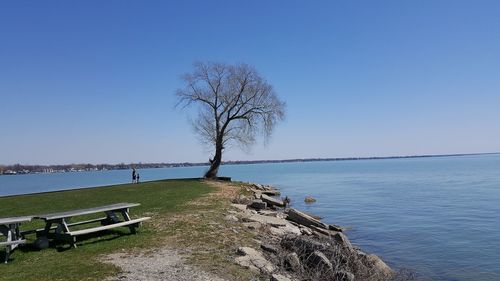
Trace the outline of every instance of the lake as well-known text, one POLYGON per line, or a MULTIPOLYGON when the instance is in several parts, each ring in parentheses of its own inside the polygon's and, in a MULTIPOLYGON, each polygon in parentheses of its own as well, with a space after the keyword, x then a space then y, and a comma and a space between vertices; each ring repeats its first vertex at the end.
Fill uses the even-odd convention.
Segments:
MULTIPOLYGON (((348 235, 352 242, 366 251, 376 253, 395 268, 408 267, 428 277, 438 280, 500 280, 500 154, 486 155, 399 159, 338 161, 273 164, 229 165, 221 167, 220 175, 239 180, 271 184, 280 188, 283 195, 288 195, 292 200, 294 207, 322 216, 325 222, 338 224, 349 228, 348 235), (305 196, 313 196, 318 201, 310 206, 304 203, 305 196)), ((130 182, 131 172, 126 170, 106 171, 8 176, 0 176, 0 195, 10 195, 130 182)), ((199 177, 207 167, 188 167, 186 168, 146 169, 140 171, 142 181, 171 178, 199 177)))

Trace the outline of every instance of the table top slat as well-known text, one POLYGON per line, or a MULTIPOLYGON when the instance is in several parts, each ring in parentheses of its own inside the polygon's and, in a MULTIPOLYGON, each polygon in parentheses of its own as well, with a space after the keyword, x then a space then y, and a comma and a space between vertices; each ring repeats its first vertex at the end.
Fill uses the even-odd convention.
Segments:
POLYGON ((27 222, 31 221, 33 217, 31 216, 20 216, 18 217, 14 217, 0 218, 0 225, 5 225, 12 224, 16 223, 27 222))
POLYGON ((57 219, 77 216, 96 213, 110 211, 112 211, 139 206, 139 203, 118 203, 114 204, 83 209, 73 210, 63 212, 53 213, 33 216, 36 218, 47 220, 52 220, 57 219))

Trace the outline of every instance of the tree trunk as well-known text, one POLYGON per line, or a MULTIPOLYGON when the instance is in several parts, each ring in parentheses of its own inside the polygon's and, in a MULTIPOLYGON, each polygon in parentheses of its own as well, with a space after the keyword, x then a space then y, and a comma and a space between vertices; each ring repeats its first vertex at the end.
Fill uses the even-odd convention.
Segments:
POLYGON ((218 141, 217 140, 215 155, 213 159, 212 161, 211 159, 211 165, 209 169, 205 174, 205 178, 212 179, 216 178, 217 176, 218 170, 221 164, 222 158, 222 151, 223 149, 222 140, 218 141))

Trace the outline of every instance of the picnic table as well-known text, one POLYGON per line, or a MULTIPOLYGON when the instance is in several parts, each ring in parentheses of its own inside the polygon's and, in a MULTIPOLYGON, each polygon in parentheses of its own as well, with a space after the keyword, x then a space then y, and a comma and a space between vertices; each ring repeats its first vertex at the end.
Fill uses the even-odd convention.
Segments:
POLYGON ((21 223, 31 221, 32 217, 30 216, 24 216, 20 217, 0 218, 0 231, 2 235, 6 237, 6 241, 0 242, 0 246, 5 247, 6 254, 5 255, 5 264, 8 261, 10 253, 17 247, 21 244, 27 243, 26 241, 22 236, 19 227, 21 223))
POLYGON ((49 239, 53 239, 59 241, 69 242, 72 247, 76 248, 76 237, 83 235, 119 227, 128 227, 133 234, 143 221, 151 219, 148 217, 144 217, 136 219, 131 219, 129 215, 129 209, 141 205, 138 203, 118 203, 110 205, 96 207, 42 215, 36 215, 34 218, 45 220, 45 228, 36 231, 37 239, 34 244, 40 248, 47 248, 49 239), (95 214, 103 212, 105 216, 94 219, 71 222, 71 218, 86 215, 95 214), (90 224, 100 222, 100 226, 76 230, 71 230, 74 226, 90 224), (122 219, 118 216, 121 214, 122 219))

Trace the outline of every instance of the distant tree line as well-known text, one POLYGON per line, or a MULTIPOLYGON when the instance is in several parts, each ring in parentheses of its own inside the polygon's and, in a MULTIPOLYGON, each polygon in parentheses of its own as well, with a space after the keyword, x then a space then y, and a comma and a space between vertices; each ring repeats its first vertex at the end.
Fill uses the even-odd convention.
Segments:
POLYGON ((207 165, 207 163, 131 163, 127 164, 123 163, 117 164, 77 164, 55 165, 25 165, 21 164, 7 165, 0 165, 0 174, 16 174, 35 173, 58 172, 88 171, 103 170, 120 170, 136 168, 137 169, 156 168, 179 167, 194 166, 207 165))

